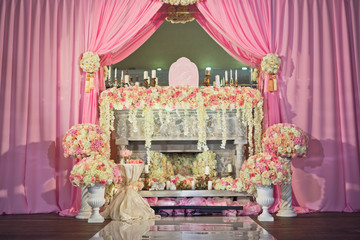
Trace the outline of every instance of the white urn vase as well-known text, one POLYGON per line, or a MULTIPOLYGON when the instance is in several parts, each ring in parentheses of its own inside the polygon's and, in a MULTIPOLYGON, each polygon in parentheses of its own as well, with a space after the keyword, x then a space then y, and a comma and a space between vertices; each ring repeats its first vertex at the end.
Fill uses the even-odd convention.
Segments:
POLYGON ((105 192, 105 186, 97 183, 92 187, 88 187, 89 196, 88 203, 92 208, 92 212, 90 217, 88 220, 89 223, 100 223, 104 222, 104 218, 100 215, 99 211, 100 207, 104 205, 105 203, 105 196, 104 198, 105 192))
POLYGON ((274 219, 272 215, 268 212, 268 208, 272 205, 274 201, 273 192, 273 186, 257 186, 257 196, 256 200, 262 207, 262 213, 258 216, 258 220, 261 221, 274 221, 274 219))

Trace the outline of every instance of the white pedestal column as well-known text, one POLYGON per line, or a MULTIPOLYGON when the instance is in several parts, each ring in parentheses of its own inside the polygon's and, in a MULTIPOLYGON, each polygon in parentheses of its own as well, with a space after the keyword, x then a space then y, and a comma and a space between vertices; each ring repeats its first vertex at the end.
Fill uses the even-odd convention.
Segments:
MULTIPOLYGON (((281 185, 281 202, 280 209, 277 214, 277 216, 282 217, 296 217, 297 215, 293 209, 292 204, 292 186, 291 181, 290 179, 290 183, 286 185, 281 185)), ((291 168, 291 158, 284 158, 285 161, 287 161, 291 168)))

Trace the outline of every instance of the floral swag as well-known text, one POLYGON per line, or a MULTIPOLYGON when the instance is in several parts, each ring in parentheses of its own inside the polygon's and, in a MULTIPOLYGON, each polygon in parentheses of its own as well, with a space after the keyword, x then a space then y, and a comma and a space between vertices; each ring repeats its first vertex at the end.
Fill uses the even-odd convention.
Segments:
POLYGON ((270 92, 277 91, 277 80, 276 75, 279 69, 281 64, 281 59, 277 56, 279 55, 272 53, 268 53, 262 60, 261 65, 261 69, 265 74, 269 75, 268 83, 268 87, 267 91, 270 92))
POLYGON ((177 5, 175 6, 180 5, 185 6, 195 4, 197 2, 202 1, 200 0, 159 0, 167 4, 173 5, 177 5))
POLYGON ((100 67, 100 59, 98 55, 98 54, 91 52, 85 52, 83 55, 82 59, 80 61, 80 66, 84 72, 88 73, 86 78, 85 87, 85 92, 88 93, 93 89, 95 88, 94 82, 94 78, 93 73, 98 71, 100 67))
POLYGON ((142 87, 124 88, 112 88, 102 92, 99 102, 100 104, 100 125, 109 137, 112 129, 114 131, 114 110, 129 110, 129 120, 135 128, 137 127, 136 116, 137 109, 142 109, 145 121, 144 127, 145 137, 145 147, 149 150, 151 146, 151 139, 154 133, 154 121, 153 110, 159 110, 159 116, 163 112, 167 112, 167 118, 170 112, 180 109, 184 109, 185 136, 188 122, 188 115, 187 110, 194 108, 197 112, 198 140, 198 149, 205 151, 209 150, 206 143, 206 128, 207 110, 217 111, 218 120, 222 128, 222 148, 225 148, 226 140, 226 127, 225 114, 227 109, 236 110, 236 117, 241 120, 243 125, 247 127, 248 131, 249 152, 250 156, 254 154, 254 147, 257 154, 261 149, 261 143, 263 111, 263 100, 258 90, 246 87, 225 87, 221 88, 203 87, 202 88, 196 87, 178 86, 180 87, 156 87, 148 89, 142 87))

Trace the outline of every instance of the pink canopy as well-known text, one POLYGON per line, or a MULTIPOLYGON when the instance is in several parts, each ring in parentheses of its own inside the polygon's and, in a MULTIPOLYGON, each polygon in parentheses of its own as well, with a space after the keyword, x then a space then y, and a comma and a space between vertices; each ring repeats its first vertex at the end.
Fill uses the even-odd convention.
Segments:
MULTIPOLYGON (((0 213, 25 213, 56 212, 73 207, 78 208, 77 193, 67 179, 73 163, 71 159, 64 159, 61 143, 65 132, 74 124, 84 122, 96 122, 98 93, 103 89, 102 70, 95 74, 97 80, 95 90, 89 94, 84 93, 85 74, 79 67, 80 56, 87 51, 93 51, 99 54, 103 65, 112 64, 125 58, 145 41, 158 27, 164 19, 160 10, 162 3, 155 0, 93 1, 49 0, 2 0, 0 4, 0 111, 2 115, 0 119, 0 213)), ((360 169, 359 165, 360 153, 360 97, 360 51, 358 41, 360 37, 360 6, 358 1, 292 0, 285 1, 225 0, 210 1, 205 0, 196 5, 199 11, 196 17, 205 30, 231 55, 238 60, 256 67, 267 53, 277 53, 283 61, 279 73, 279 92, 265 93, 267 126, 281 121, 295 123, 307 132, 311 138, 308 158, 293 160, 293 188, 295 197, 299 206, 320 211, 358 211, 360 207, 360 169)))

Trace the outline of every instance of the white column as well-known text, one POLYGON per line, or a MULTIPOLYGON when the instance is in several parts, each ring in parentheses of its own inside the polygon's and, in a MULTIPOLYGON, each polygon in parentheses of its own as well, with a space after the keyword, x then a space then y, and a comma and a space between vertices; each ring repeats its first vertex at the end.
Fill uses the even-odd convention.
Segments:
MULTIPOLYGON (((293 209, 292 204, 292 186, 291 181, 290 179, 290 183, 285 185, 281 185, 281 202, 280 209, 277 214, 277 216, 282 217, 296 217, 297 215, 293 209)), ((291 158, 282 158, 286 161, 287 161, 291 168, 291 158)))

